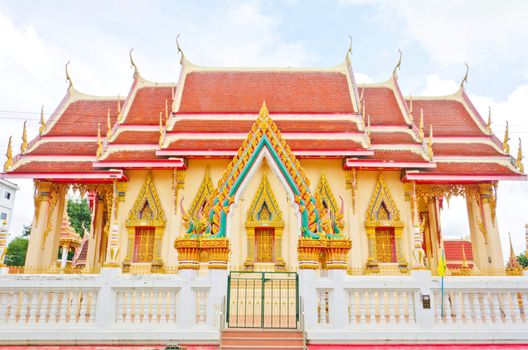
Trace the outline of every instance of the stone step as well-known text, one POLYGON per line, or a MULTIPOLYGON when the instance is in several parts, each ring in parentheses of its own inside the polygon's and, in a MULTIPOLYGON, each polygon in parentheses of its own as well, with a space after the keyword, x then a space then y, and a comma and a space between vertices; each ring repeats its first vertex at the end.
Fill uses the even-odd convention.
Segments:
MULTIPOLYGON (((234 350, 239 349, 251 350, 266 349, 270 349, 270 345, 255 346, 245 345, 230 345, 226 346, 222 345, 221 350, 230 350, 230 349, 234 350)), ((273 345, 273 350, 305 350, 304 346, 300 345, 301 346, 277 346, 273 345)))
POLYGON ((295 329, 242 329, 235 328, 231 329, 227 329, 222 331, 222 337, 229 337, 266 338, 303 338, 303 332, 295 329))
POLYGON ((222 337, 222 346, 236 345, 259 346, 267 346, 275 348, 277 346, 303 346, 303 338, 273 338, 261 337, 257 338, 239 337, 222 337))

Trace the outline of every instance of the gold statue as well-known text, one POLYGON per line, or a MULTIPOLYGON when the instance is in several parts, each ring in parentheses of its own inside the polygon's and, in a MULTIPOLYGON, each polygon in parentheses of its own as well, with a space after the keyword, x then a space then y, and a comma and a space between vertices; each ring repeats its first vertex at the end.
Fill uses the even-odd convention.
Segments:
POLYGON ((424 117, 423 109, 421 109, 420 112, 421 112, 420 114, 419 131, 419 138, 420 142, 423 141, 424 137, 424 133, 423 128, 424 124, 424 120, 423 115, 424 117))
POLYGON ((27 136, 27 132, 26 125, 27 121, 24 121, 23 127, 22 142, 20 147, 21 153, 27 152, 26 151, 28 147, 27 136))
POLYGON ((13 164, 12 147, 12 138, 10 135, 9 139, 6 154, 6 161, 4 164, 4 172, 6 172, 11 168, 13 164))
POLYGON ((516 166, 519 170, 519 171, 524 173, 524 167, 522 161, 523 157, 522 150, 522 142, 520 137, 519 139, 519 145, 517 157, 516 162, 516 166))
POLYGON ((41 109, 40 123, 39 134, 41 137, 44 132, 46 127, 46 125, 44 117, 44 106, 42 106, 41 109))
POLYGON ((100 123, 98 123, 97 136, 97 144, 98 146, 96 154, 96 158, 99 159, 100 155, 101 156, 103 148, 101 137, 100 128, 100 123))
POLYGON ((433 160, 433 126, 434 125, 430 124, 430 129, 428 142, 427 147, 428 145, 428 154, 430 159, 433 160))
POLYGON ((509 139, 510 141, 509 134, 509 128, 508 121, 506 121, 506 128, 503 141, 503 149, 505 153, 509 154, 510 152, 509 139))
POLYGON ((490 134, 492 133, 491 124, 491 107, 488 107, 488 120, 486 124, 486 131, 489 135, 490 134))

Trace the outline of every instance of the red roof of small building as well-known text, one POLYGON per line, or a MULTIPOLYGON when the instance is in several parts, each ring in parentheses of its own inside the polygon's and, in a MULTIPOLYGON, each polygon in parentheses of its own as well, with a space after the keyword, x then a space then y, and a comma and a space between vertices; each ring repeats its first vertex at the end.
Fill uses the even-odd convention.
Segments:
POLYGON ((465 240, 448 240, 444 239, 443 244, 444 242, 444 249, 446 262, 455 261, 464 261, 463 255, 465 254, 466 258, 468 262, 473 260, 472 245, 471 241, 465 240))
POLYGON ((217 71, 213 72, 205 71, 188 73, 185 78, 184 87, 178 112, 191 113, 253 113, 259 110, 265 100, 270 113, 350 113, 354 111, 347 78, 344 74, 338 72, 308 71, 217 71))

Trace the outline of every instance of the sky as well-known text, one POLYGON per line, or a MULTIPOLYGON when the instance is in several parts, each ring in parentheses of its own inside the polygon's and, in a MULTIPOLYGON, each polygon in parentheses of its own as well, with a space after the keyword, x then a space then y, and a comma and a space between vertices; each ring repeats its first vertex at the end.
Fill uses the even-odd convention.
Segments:
MULTIPOLYGON (((18 152, 24 119, 28 121, 28 135, 30 140, 37 135, 40 109, 43 104, 46 117, 55 109, 66 92, 64 65, 69 60, 72 80, 79 91, 96 95, 126 95, 133 79, 127 52, 132 48, 141 73, 148 81, 177 82, 180 68, 175 42, 176 35, 181 34, 180 42, 187 58, 195 64, 218 66, 332 66, 343 62, 349 43, 348 35, 353 37, 353 66, 358 82, 374 82, 388 79, 398 58, 398 49, 403 50, 403 62, 398 78, 404 95, 443 95, 455 92, 465 72, 465 61, 471 66, 466 90, 482 116, 487 116, 488 106, 492 109, 494 131, 502 140, 506 120, 510 121, 511 153, 516 156, 519 137, 528 147, 528 20, 528 1, 490 1, 486 0, 414 1, 358 0, 324 1, 308 0, 256 1, 67 1, 39 2, 23 0, 0 1, 0 138, 0 154, 6 153, 8 136, 13 135, 14 151, 18 152)), ((499 187, 497 214, 505 257, 509 251, 507 233, 511 232, 514 249, 518 253, 525 249, 526 202, 528 198, 528 182, 502 182, 499 187)), ((31 180, 15 180, 21 188, 16 197, 10 237, 20 234, 23 226, 32 222, 33 188, 31 180)), ((442 213, 443 234, 450 237, 466 236, 469 232, 464 200, 455 198, 442 213)))

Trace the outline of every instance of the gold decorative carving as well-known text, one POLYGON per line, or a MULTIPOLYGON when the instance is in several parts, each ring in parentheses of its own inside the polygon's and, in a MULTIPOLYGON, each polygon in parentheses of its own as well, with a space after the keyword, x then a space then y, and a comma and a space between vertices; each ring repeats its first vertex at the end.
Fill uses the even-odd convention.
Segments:
POLYGON ((344 212, 343 214, 344 206, 343 200, 341 197, 341 205, 339 207, 328 182, 325 173, 323 172, 319 183, 315 193, 316 206, 321 217, 321 228, 325 233, 342 234, 344 227, 344 212))
POLYGON ((7 148, 5 156, 6 156, 6 160, 4 164, 4 172, 7 172, 13 165, 12 145, 12 136, 10 136, 9 139, 7 148))
POLYGON ((427 202, 431 199, 435 197, 440 198, 445 198, 449 201, 450 198, 454 196, 461 196, 465 195, 468 189, 477 188, 471 185, 447 184, 416 184, 416 195, 417 199, 427 202))
POLYGON ((182 215, 182 219, 186 234, 199 234, 204 233, 208 226, 207 215, 209 211, 209 199, 214 190, 210 174, 209 168, 206 168, 205 175, 199 188, 188 211, 183 210, 183 197, 180 204, 180 208, 182 215))
POLYGON ((205 251, 208 257, 208 269, 227 269, 228 262, 229 256, 229 240, 226 238, 212 238, 208 239, 200 239, 200 248, 205 251))
POLYGON ((192 269, 196 270, 200 268, 200 240, 196 239, 181 237, 183 238, 177 238, 174 243, 174 247, 178 253, 179 269, 192 269))
POLYGON ((282 216, 282 211, 281 211, 274 194, 266 175, 264 174, 247 213, 246 227, 284 227, 284 222, 282 216), (264 216, 266 209, 269 213, 267 218, 264 216))
POLYGON ((354 168, 346 170, 345 174, 346 182, 346 189, 350 189, 351 190, 352 198, 352 206, 353 214, 355 214, 355 204, 356 200, 357 184, 357 177, 356 170, 357 169, 354 168))
POLYGON ((298 241, 298 253, 299 269, 318 269, 321 256, 324 255, 324 251, 326 247, 326 240, 319 240, 308 238, 301 237, 298 241))
POLYGON ((185 169, 175 169, 173 170, 172 183, 172 187, 174 195, 174 206, 175 212, 177 215, 178 199, 178 194, 179 190, 184 188, 185 178, 185 169))

